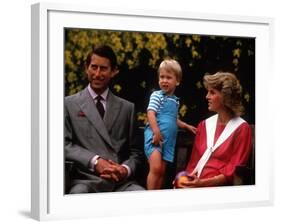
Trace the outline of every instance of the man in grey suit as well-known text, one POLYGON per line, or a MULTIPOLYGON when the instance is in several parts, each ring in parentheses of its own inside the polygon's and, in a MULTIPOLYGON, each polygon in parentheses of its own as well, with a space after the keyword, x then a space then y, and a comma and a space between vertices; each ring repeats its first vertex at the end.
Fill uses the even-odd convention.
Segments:
POLYGON ((143 190, 145 189, 137 184, 134 179, 137 168, 141 164, 143 156, 142 149, 137 149, 135 137, 135 120, 134 105, 130 102, 116 96, 109 90, 108 86, 111 79, 118 73, 116 57, 113 51, 110 47, 104 45, 94 48, 87 58, 85 65, 85 71, 88 77, 89 85, 83 90, 71 96, 65 97, 65 130, 64 139, 66 160, 74 161, 76 168, 76 173, 75 178, 71 183, 70 193, 83 193, 143 190))

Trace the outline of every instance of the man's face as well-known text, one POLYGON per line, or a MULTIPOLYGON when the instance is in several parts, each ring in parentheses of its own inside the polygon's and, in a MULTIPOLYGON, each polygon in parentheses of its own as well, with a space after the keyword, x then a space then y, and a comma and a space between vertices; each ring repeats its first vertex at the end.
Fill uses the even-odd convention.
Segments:
POLYGON ((91 58, 91 61, 89 65, 85 69, 86 75, 87 73, 88 80, 92 89, 98 94, 101 94, 106 90, 111 79, 116 73, 116 70, 111 68, 111 64, 109 59, 93 54, 91 58))

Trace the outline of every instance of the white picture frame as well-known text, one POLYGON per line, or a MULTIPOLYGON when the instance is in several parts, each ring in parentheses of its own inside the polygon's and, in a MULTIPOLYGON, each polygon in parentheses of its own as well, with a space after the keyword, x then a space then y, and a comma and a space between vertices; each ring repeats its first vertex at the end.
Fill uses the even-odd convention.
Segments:
POLYGON ((32 6, 32 159, 31 214, 34 219, 41 220, 78 218, 85 217, 94 217, 141 214, 172 212, 180 212, 192 209, 196 209, 257 206, 262 205, 269 205, 273 203, 273 172, 272 147, 269 133, 264 133, 262 129, 268 127, 273 120, 266 109, 269 102, 261 90, 270 88, 271 61, 273 45, 273 19, 268 18, 207 14, 185 12, 153 11, 117 9, 98 8, 78 5, 68 5, 44 3, 39 3, 32 6), (63 47, 63 27, 77 27, 103 29, 112 29, 144 31, 193 33, 213 35, 247 36, 256 38, 256 176, 256 184, 251 186, 239 186, 214 188, 206 188, 187 190, 169 190, 120 193, 107 193, 76 195, 64 195, 64 177, 63 126, 64 122, 63 111, 64 82, 63 47))

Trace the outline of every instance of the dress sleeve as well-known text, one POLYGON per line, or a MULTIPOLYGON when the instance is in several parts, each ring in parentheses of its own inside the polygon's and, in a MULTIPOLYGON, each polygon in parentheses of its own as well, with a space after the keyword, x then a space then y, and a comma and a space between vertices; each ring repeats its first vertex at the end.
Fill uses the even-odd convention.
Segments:
POLYGON ((251 152, 252 146, 252 139, 251 130, 250 126, 246 123, 244 123, 234 132, 233 137, 233 145, 232 143, 233 151, 232 149, 233 155, 225 166, 220 169, 220 172, 227 178, 228 182, 232 183, 233 179, 233 177, 236 167, 240 165, 246 165, 248 161, 251 152))
POLYGON ((206 137, 205 125, 205 121, 203 121, 198 124, 196 134, 193 145, 190 159, 188 162, 186 169, 187 172, 190 173, 193 171, 196 166, 202 155, 202 148, 204 149, 206 148, 205 144, 206 145, 205 141, 206 137))

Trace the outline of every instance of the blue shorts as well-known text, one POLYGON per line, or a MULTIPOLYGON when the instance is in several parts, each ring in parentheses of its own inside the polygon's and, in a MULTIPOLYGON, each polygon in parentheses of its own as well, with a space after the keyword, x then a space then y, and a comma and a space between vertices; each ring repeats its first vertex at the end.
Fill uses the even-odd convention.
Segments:
POLYGON ((173 162, 174 160, 175 149, 176 137, 177 131, 174 133, 167 135, 164 134, 166 133, 161 131, 162 137, 163 135, 164 140, 161 147, 158 145, 156 145, 152 144, 153 134, 153 133, 148 124, 145 128, 144 133, 144 140, 145 138, 144 147, 144 151, 148 159, 154 150, 158 150, 161 154, 162 155, 162 159, 169 162, 173 162))

